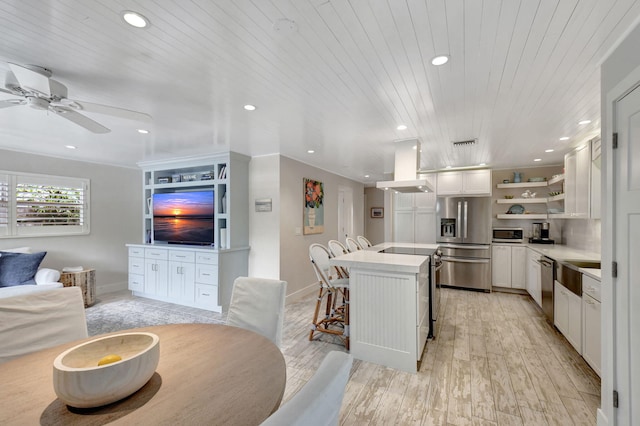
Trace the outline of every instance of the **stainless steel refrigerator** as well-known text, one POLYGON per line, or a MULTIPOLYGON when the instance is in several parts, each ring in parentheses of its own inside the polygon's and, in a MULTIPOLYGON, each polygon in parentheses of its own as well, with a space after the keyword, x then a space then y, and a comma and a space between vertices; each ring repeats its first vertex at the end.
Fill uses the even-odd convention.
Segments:
POLYGON ((436 207, 437 241, 442 252, 443 267, 440 272, 440 284, 446 286, 476 289, 487 291, 491 291, 491 197, 446 197, 437 199, 436 207))

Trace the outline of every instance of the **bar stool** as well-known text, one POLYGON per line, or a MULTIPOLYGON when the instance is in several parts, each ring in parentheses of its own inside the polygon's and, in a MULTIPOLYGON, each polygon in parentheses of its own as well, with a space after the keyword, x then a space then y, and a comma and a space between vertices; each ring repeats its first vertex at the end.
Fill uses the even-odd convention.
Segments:
MULTIPOLYGON (((328 243, 328 248, 332 256, 335 257, 350 253, 349 251, 340 241, 336 240, 330 240, 328 243)), ((336 269, 338 272, 340 278, 349 278, 349 274, 346 267, 337 267, 336 269)))
POLYGON ((315 243, 309 247, 309 254, 311 262, 319 282, 319 291, 309 336, 309 340, 313 340, 314 334, 320 332, 335 335, 342 339, 346 349, 349 349, 349 278, 339 278, 337 269, 329 264, 329 260, 332 256, 330 251, 323 245, 315 243), (323 319, 318 319, 320 309, 322 304, 326 298, 325 314, 323 319), (335 307, 336 301, 341 295, 344 303, 338 308, 335 307), (336 271, 334 275, 331 271, 336 271))
POLYGON ((357 241, 362 248, 371 247, 372 245, 370 241, 366 238, 363 236, 357 236, 357 241))
POLYGON ((350 252, 355 252, 359 250, 362 250, 362 248, 354 238, 348 237, 346 239, 346 244, 349 251, 350 252))

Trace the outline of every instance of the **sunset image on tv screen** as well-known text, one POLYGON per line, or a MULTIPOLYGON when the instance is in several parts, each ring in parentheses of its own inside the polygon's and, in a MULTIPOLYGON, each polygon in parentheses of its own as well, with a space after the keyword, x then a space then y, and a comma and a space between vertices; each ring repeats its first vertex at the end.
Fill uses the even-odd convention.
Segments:
POLYGON ((213 192, 186 192, 182 193, 154 194, 153 207, 154 216, 189 217, 212 217, 214 213, 214 205, 213 192))

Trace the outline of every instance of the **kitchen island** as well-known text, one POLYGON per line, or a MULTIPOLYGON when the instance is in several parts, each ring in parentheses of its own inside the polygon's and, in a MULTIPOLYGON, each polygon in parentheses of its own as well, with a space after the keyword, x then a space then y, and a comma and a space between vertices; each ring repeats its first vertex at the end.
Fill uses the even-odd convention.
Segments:
POLYGON ((350 281, 350 330, 351 352, 355 358, 410 372, 416 373, 426 342, 429 329, 429 284, 430 256, 383 253, 379 251, 396 247, 436 250, 439 245, 399 243, 383 243, 366 249, 331 259, 331 265, 349 267, 350 281))

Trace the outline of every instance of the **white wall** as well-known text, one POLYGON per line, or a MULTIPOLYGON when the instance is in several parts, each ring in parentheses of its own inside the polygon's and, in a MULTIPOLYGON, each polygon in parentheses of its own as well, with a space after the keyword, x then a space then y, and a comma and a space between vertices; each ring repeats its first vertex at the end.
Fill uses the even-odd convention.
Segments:
POLYGON ((309 260, 308 253, 309 244, 320 243, 326 245, 330 239, 338 239, 338 189, 340 185, 353 188, 354 218, 354 233, 358 235, 363 233, 364 188, 363 184, 336 175, 286 157, 280 157, 280 200, 281 204, 280 219, 280 278, 288 282, 288 294, 294 299, 316 289, 315 284, 317 280, 309 260), (296 235, 296 228, 302 228, 303 212, 303 178, 309 178, 323 182, 324 188, 324 233, 311 235, 296 235))
POLYGON ((390 220, 391 211, 385 209, 384 214, 384 218, 371 218, 370 212, 372 207, 385 207, 384 199, 385 191, 372 187, 364 189, 366 197, 366 204, 364 210, 364 222, 365 224, 364 235, 373 245, 386 241, 384 237, 384 222, 390 220))
POLYGON ((249 164, 249 233, 251 249, 249 255, 249 276, 258 277, 280 279, 280 214, 281 210, 280 193, 280 156, 276 155, 254 157, 249 164), (272 212, 255 212, 255 199, 271 198, 272 202, 272 212))
MULTIPOLYGON (((602 225, 602 337, 603 354, 602 363, 602 408, 598 415, 598 425, 615 425, 615 421, 611 395, 614 388, 614 372, 613 359, 616 354, 616 350, 613 339, 616 330, 614 326, 618 319, 613 308, 614 290, 610 280, 612 255, 613 251, 613 219, 612 215, 613 193, 613 188, 611 167, 612 163, 611 140, 612 123, 609 122, 611 106, 607 102, 607 95, 621 96, 621 93, 613 93, 629 74, 640 67, 640 55, 638 55, 638 46, 640 46, 640 27, 636 27, 605 61, 601 68, 602 154, 602 188, 603 200, 602 225)), ((618 375, 623 376, 629 373, 628 366, 617 365, 618 375)), ((626 81, 623 86, 629 88, 634 82, 628 85, 626 81)), ((626 327, 625 323, 617 326, 626 327)))
POLYGON ((37 251, 48 251, 41 266, 59 269, 65 266, 80 266, 96 269, 97 294, 126 288, 128 267, 126 243, 140 243, 142 236, 142 205, 141 172, 137 170, 83 162, 74 161, 3 150, 0 150, 0 170, 74 177, 90 179, 90 234, 78 236, 13 238, 0 238, 0 249, 22 246, 28 246, 37 251))

